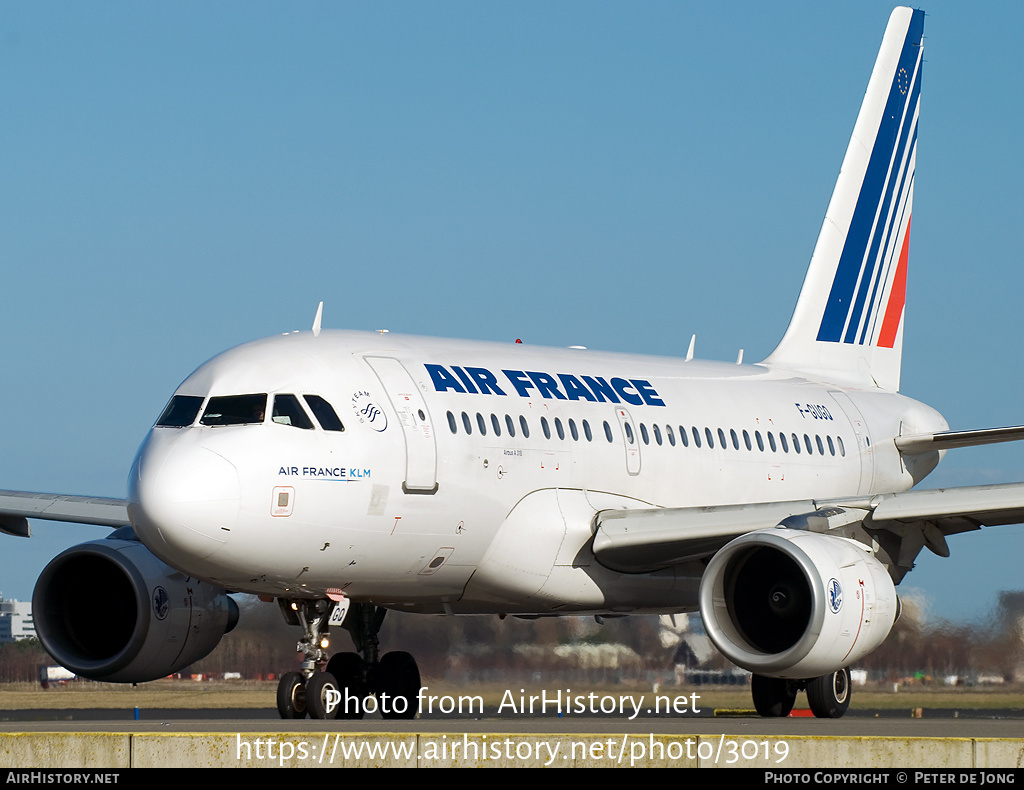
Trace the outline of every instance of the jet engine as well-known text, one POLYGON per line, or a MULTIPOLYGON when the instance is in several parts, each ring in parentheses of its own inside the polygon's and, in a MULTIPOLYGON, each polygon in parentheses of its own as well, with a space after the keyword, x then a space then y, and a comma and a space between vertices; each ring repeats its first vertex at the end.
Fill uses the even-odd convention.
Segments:
POLYGON ((779 527, 755 531, 730 542, 714 556, 703 574, 700 591, 700 609, 709 637, 724 655, 738 665, 760 676, 806 680, 843 669, 878 647, 890 631, 899 613, 899 603, 891 577, 865 544, 849 539, 779 527))
POLYGON ((130 528, 121 528, 105 538, 70 548, 53 559, 40 574, 33 595, 33 610, 36 632, 45 649, 57 662, 79 675, 96 681, 141 682, 160 678, 183 668, 208 655, 238 620, 238 607, 222 588, 187 577, 156 558, 134 535, 130 528))

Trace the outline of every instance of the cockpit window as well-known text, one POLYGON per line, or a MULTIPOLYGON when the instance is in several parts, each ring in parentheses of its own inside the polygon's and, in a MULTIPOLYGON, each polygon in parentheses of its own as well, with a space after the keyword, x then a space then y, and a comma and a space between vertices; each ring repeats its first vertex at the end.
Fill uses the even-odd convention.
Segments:
POLYGON ((313 423, 302 408, 294 394, 279 394, 274 396, 272 420, 275 423, 306 429, 314 429, 313 423))
POLYGON ((155 425, 165 427, 186 427, 192 425, 196 418, 202 405, 204 397, 176 395, 171 398, 155 425))
POLYGON ((250 394, 244 395, 215 397, 211 398, 200 421, 201 425, 212 426, 218 426, 252 424, 262 423, 265 417, 267 401, 267 394, 250 394))
POLYGON ((304 399, 323 429, 327 431, 344 431, 344 427, 333 408, 328 402, 321 397, 316 395, 303 395, 304 399))

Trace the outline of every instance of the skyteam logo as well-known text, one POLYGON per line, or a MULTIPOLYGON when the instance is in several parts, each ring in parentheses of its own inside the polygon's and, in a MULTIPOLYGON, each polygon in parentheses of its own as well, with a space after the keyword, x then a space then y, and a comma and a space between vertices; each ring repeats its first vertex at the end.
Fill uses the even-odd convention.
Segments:
POLYGON ((371 397, 367 392, 361 391, 354 394, 351 403, 354 411, 361 422, 366 424, 375 431, 380 432, 384 431, 388 424, 386 415, 383 410, 371 397))
POLYGON ((842 587, 836 578, 831 578, 828 584, 827 590, 828 602, 830 610, 833 614, 838 613, 842 607, 843 600, 842 593, 842 587))

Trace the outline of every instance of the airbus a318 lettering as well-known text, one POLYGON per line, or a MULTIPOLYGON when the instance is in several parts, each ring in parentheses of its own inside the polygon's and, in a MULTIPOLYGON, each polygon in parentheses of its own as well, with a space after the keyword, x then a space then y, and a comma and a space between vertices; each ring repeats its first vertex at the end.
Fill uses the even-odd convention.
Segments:
POLYGON ((387 611, 538 616, 700 612, 711 639, 726 657, 753 673, 753 702, 763 716, 786 716, 803 688, 816 716, 840 717, 850 704, 850 667, 884 641, 900 611, 896 588, 923 547, 946 556, 946 536, 978 527, 1024 521, 1024 484, 911 491, 950 448, 1023 438, 1024 427, 952 432, 937 411, 899 392, 921 82, 923 12, 899 7, 892 14, 788 331, 770 357, 753 365, 476 342, 321 329, 320 311, 311 330, 263 339, 231 349, 202 365, 181 384, 137 452, 124 501, 3 491, 0 523, 9 533, 27 535, 29 516, 117 527, 109 536, 64 551, 43 570, 33 597, 36 628, 47 651, 67 669, 96 680, 136 682, 164 677, 209 653, 238 616, 230 591, 276 600, 287 620, 301 629, 302 671, 283 675, 276 700, 282 717, 333 717, 338 693, 390 699, 389 717, 415 716, 420 673, 411 654, 381 651, 377 637, 387 611), (329 636, 343 627, 357 650, 330 653, 329 636), (78 607, 91 589, 110 606, 78 607))

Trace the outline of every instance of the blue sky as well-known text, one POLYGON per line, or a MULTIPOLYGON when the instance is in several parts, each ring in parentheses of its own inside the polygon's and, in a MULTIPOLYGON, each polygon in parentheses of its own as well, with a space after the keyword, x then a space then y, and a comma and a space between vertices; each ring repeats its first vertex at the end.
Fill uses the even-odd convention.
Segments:
MULTIPOLYGON (((0 488, 121 496, 134 451, 177 383, 206 358, 246 340, 310 325, 318 300, 325 300, 324 326, 435 335, 683 355, 693 332, 701 358, 758 360, 769 354, 787 325, 891 7, 879 2, 686 3, 676 2, 103 3, 7 2, 0 5, 0 249, 3 273, 0 488)), ((1024 73, 1007 32, 1024 29, 1021 4, 932 2, 926 8, 926 54, 901 389, 939 409, 955 429, 1024 423, 1021 389, 1021 121, 1024 73)), ((925 555, 902 587, 921 591, 937 617, 979 618, 1000 590, 1021 588, 1024 527, 1005 527, 953 538, 948 561, 925 555)), ((33 541, 4 540, 0 592, 27 600, 40 569, 61 549, 104 532, 86 527, 35 522, 33 541)), ((1024 480, 1024 447, 955 450, 929 480, 931 486, 1024 480)))

